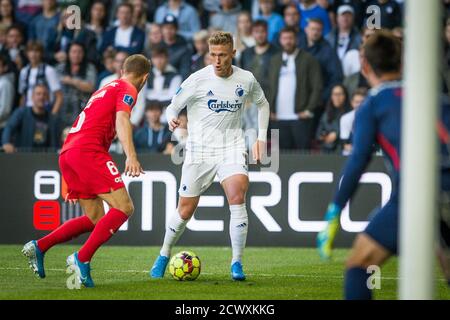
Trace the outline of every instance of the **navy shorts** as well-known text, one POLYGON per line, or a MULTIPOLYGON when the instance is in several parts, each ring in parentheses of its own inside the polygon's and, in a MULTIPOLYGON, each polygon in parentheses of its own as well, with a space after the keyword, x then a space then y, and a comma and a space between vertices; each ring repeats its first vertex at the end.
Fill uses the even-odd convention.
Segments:
MULTIPOLYGON (((375 210, 374 214, 364 232, 367 234, 378 243, 394 254, 398 253, 399 202, 398 196, 393 196, 383 208, 375 210)), ((450 192, 442 192, 440 196, 439 211, 440 209, 439 233, 441 246, 447 249, 450 249, 450 192)))
POLYGON ((368 235, 378 243, 388 250, 393 254, 397 254, 398 250, 398 231, 399 209, 399 201, 398 196, 392 196, 386 205, 380 209, 377 209, 374 213, 368 225, 364 231, 368 235))

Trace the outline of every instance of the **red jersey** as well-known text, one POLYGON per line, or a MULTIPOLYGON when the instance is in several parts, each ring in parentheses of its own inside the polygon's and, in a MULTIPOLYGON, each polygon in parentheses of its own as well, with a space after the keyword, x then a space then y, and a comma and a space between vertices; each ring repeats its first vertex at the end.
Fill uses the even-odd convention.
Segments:
POLYGON ((108 152, 112 142, 116 134, 115 124, 117 111, 124 111, 130 113, 136 102, 138 93, 136 88, 125 80, 119 79, 111 82, 102 88, 98 90, 92 95, 83 111, 79 115, 75 121, 63 146, 61 153, 73 148, 88 150, 108 152))

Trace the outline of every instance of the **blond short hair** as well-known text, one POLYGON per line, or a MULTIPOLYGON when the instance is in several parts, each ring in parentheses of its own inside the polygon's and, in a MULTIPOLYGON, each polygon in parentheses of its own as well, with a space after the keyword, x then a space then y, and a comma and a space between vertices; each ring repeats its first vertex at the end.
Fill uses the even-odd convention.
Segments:
POLYGON ((230 45, 233 49, 233 37, 231 33, 229 32, 219 31, 215 31, 210 37, 208 41, 209 45, 230 45))

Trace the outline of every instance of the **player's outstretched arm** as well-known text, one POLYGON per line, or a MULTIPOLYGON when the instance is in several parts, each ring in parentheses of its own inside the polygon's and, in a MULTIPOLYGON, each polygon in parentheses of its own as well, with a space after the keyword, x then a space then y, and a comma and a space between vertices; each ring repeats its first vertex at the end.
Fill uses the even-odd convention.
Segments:
POLYGON ((361 106, 356 115, 353 142, 353 148, 352 153, 347 161, 343 172, 342 179, 332 203, 328 207, 325 217, 327 223, 325 229, 318 234, 317 239, 317 246, 321 257, 326 260, 331 257, 334 240, 339 229, 341 211, 347 202, 352 196, 356 190, 360 179, 365 169, 370 161, 373 150, 373 146, 376 141, 376 120, 371 111, 370 104, 366 102, 365 104, 361 106))
POLYGON ((144 174, 145 173, 142 168, 138 160, 135 148, 133 143, 132 130, 132 125, 130 119, 130 114, 124 111, 118 111, 116 115, 116 130, 118 138, 123 147, 125 153, 127 157, 126 161, 125 170, 125 174, 134 177, 138 177, 141 173, 144 174))

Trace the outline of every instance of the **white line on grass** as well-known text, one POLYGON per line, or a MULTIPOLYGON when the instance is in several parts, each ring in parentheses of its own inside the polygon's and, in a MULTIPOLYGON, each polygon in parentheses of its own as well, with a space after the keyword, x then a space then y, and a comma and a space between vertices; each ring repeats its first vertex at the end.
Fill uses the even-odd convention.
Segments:
MULTIPOLYGON (((281 277, 304 278, 312 278, 327 279, 331 278, 338 279, 343 279, 343 276, 332 276, 305 274, 271 274, 261 273, 255 274, 249 273, 248 276, 272 277, 281 277)), ((104 270, 96 269, 96 271, 106 272, 111 273, 148 273, 148 270, 112 270, 108 269, 104 270)), ((0 270, 29 270, 29 268, 11 267, 0 267, 0 270)), ((67 269, 53 268, 46 268, 46 270, 50 271, 65 272, 67 269)), ((381 279, 386 280, 399 280, 399 277, 381 277, 381 279)), ((216 275, 216 273, 208 273, 202 272, 203 275, 216 275)), ((448 281, 442 278, 439 278, 436 280, 445 282, 448 281)))

